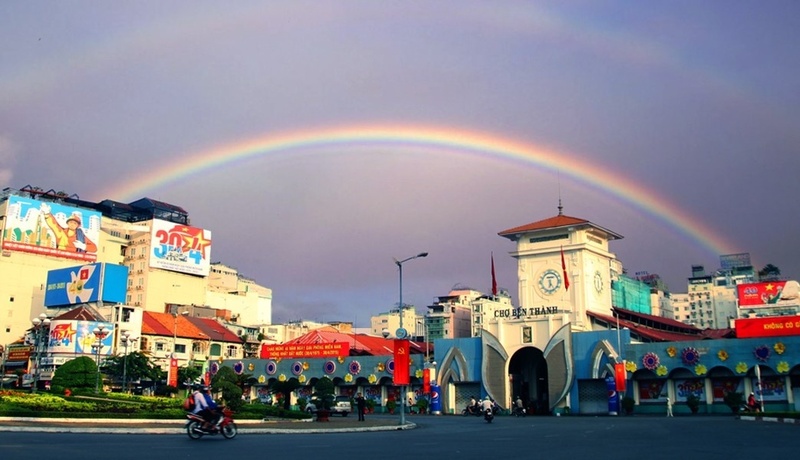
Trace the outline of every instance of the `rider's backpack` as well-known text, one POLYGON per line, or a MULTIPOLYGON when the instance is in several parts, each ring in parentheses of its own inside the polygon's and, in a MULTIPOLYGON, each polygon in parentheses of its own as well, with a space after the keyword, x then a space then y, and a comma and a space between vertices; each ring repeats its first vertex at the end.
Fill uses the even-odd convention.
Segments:
POLYGON ((192 410, 194 407, 195 403, 193 394, 189 394, 189 395, 184 401, 183 406, 184 410, 192 410))

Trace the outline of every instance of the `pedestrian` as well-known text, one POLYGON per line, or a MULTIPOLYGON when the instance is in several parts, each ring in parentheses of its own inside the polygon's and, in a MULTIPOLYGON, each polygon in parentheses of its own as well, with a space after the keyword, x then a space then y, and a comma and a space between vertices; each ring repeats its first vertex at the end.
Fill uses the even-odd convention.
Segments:
POLYGON ((667 411, 667 417, 673 417, 672 407, 672 403, 670 398, 668 398, 666 399, 667 411))
POLYGON ((366 401, 362 393, 358 392, 356 398, 356 402, 358 414, 358 421, 365 421, 366 401))

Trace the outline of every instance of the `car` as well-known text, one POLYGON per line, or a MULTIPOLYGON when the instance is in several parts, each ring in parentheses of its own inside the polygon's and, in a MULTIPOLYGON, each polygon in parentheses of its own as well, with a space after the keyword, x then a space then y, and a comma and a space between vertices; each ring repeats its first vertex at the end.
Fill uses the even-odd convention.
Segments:
POLYGON ((310 402, 306 404, 305 411, 308 413, 312 413, 312 414, 317 412, 317 408, 315 404, 310 402))
MULTIPOLYGON (((340 395, 335 397, 333 406, 331 407, 330 412, 332 414, 339 414, 345 417, 352 411, 350 397, 344 395, 340 395)), ((316 413, 318 410, 317 405, 313 402, 309 402, 306 406, 305 411, 308 413, 316 413)))

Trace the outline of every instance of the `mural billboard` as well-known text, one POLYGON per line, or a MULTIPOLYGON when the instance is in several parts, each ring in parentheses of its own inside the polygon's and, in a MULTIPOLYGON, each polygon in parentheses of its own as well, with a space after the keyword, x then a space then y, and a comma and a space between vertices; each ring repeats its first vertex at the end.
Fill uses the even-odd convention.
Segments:
POLYGON ((210 271, 211 232, 200 228, 159 220, 153 220, 152 229, 152 240, 150 258, 150 267, 195 275, 207 276, 210 271))
POLYGON ((736 334, 736 338, 746 338, 769 337, 783 336, 800 335, 800 316, 772 316, 774 317, 752 318, 747 318, 737 319, 734 321, 736 334))
POLYGON ((124 303, 126 299, 126 286, 128 271, 126 266, 102 263, 95 263, 86 265, 48 271, 45 293, 44 306, 49 307, 55 307, 100 301, 112 303, 124 303))
POLYGON ((95 211, 68 206, 60 203, 42 201, 11 195, 8 200, 6 225, 2 237, 2 249, 6 251, 15 251, 32 253, 85 261, 95 261, 97 257, 97 245, 100 235, 101 214, 95 211))
POLYGON ((49 353, 62 353, 92 355, 98 353, 91 347, 98 342, 98 338, 94 335, 93 330, 103 324, 105 336, 99 341, 100 345, 99 356, 108 356, 112 354, 113 338, 113 324, 104 322, 86 321, 64 320, 55 320, 51 322, 48 349, 49 353))
POLYGON ((738 303, 740 308, 749 308, 783 306, 794 305, 800 304, 800 284, 796 281, 771 281, 767 282, 741 284, 737 285, 738 303))

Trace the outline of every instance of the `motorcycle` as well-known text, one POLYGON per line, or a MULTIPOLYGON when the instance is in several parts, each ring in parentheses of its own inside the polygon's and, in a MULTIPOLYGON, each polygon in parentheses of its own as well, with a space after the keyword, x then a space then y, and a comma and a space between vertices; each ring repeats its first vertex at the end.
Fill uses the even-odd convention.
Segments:
POLYGON ((484 412, 484 419, 487 423, 491 423, 494 417, 494 413, 492 409, 485 409, 484 412))
POLYGON ((233 412, 226 407, 221 407, 221 419, 209 429, 203 429, 204 420, 202 416, 194 413, 187 413, 187 421, 185 427, 188 436, 192 439, 199 439, 207 435, 213 435, 220 434, 227 439, 232 439, 237 435, 238 431, 237 427, 232 418, 233 412))
POLYGON ((462 415, 465 416, 471 415, 478 416, 482 415, 482 413, 478 406, 467 406, 466 408, 462 410, 462 415))
POLYGON ((517 417, 526 417, 526 409, 522 407, 515 406, 513 409, 513 415, 517 417))

